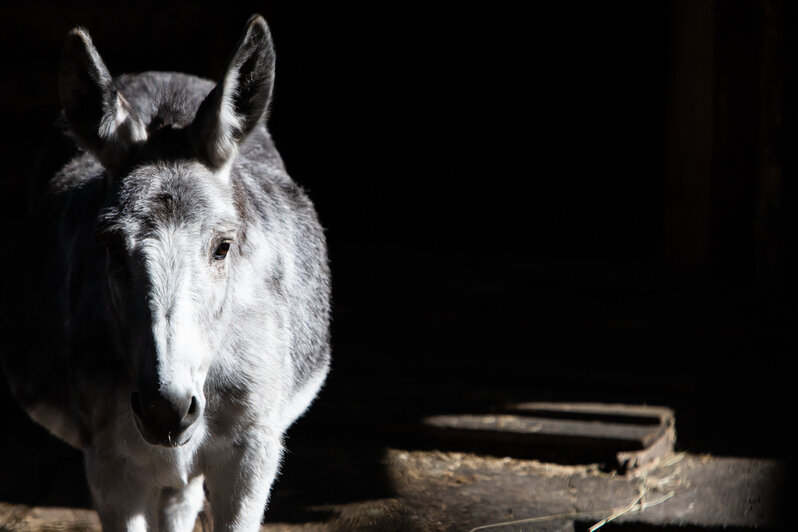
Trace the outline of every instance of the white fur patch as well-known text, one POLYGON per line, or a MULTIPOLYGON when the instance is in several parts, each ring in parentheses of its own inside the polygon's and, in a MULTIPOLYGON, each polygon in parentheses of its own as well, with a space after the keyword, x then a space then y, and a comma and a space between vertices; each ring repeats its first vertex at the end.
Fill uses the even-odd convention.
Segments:
POLYGON ((76 448, 82 448, 80 436, 74 421, 65 417, 63 408, 59 409, 53 408, 45 404, 37 404, 27 409, 28 415, 38 423, 45 427, 54 435, 60 438, 76 448))
POLYGON ((286 429, 304 413, 316 397, 326 378, 327 374, 326 369, 323 371, 319 371, 313 375, 297 390, 290 396, 290 400, 283 414, 283 424, 286 429))
POLYGON ((228 161, 233 158, 237 150, 236 133, 243 129, 242 119, 235 112, 233 98, 238 86, 238 70, 232 67, 227 73, 223 81, 223 89, 218 121, 218 130, 216 138, 211 140, 216 144, 217 149, 228 161))
MULTIPOLYGON (((232 169, 234 162, 234 158, 230 158, 224 163, 220 169, 215 172, 218 181, 229 186, 231 180, 230 178, 232 169)), ((231 214, 235 214, 232 211, 231 214)))
POLYGON ((129 105, 121 94, 117 94, 114 102, 115 108, 113 113, 107 113, 103 116, 100 124, 98 133, 101 138, 107 141, 129 143, 144 142, 147 138, 147 132, 145 126, 131 116, 127 109, 129 105))
POLYGON ((183 233, 172 226, 159 229, 157 236, 145 244, 148 272, 152 286, 151 305, 156 353, 159 364, 159 389, 181 396, 201 396, 201 390, 210 357, 205 339, 205 331, 201 330, 197 307, 203 303, 196 301, 193 292, 196 286, 204 280, 194 278, 195 259, 191 252, 195 246, 194 241, 185 242, 183 233))

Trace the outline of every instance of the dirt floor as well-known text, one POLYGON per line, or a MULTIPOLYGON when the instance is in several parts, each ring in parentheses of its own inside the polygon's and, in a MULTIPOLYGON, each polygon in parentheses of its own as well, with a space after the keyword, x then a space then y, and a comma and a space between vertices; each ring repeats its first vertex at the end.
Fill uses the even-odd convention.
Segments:
MULTIPOLYGON (((479 456, 467 453, 387 449, 381 461, 392 495, 338 503, 303 505, 296 503, 304 496, 289 489, 277 489, 263 530, 273 532, 326 531, 521 531, 588 530, 592 527, 663 530, 678 526, 680 530, 743 529, 779 529, 779 489, 784 480, 784 470, 778 461, 728 458, 671 453, 656 463, 625 475, 603 471, 596 465, 559 465, 537 461, 479 456)), ((87 509, 35 507, 2 503, 0 507, 0 531, 100 531, 96 513, 87 509)), ((330 481, 329 471, 320 473, 318 481, 330 481)), ((197 530, 208 524, 204 517, 198 521, 197 530)))

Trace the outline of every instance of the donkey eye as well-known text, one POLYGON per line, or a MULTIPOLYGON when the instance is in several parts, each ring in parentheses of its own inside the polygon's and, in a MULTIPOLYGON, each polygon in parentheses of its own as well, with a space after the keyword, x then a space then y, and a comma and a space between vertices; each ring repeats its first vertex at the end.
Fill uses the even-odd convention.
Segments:
POLYGON ((224 260, 226 257, 230 249, 230 242, 221 242, 217 247, 214 253, 213 259, 217 260, 224 260))

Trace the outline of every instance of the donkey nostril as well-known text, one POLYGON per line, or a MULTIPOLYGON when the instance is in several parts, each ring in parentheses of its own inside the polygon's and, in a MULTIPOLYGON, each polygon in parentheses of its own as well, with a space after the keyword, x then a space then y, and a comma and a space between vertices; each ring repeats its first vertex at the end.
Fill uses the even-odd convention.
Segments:
POLYGON ((197 409, 197 401, 196 397, 192 397, 190 405, 187 414, 188 416, 192 416, 196 413, 197 409))

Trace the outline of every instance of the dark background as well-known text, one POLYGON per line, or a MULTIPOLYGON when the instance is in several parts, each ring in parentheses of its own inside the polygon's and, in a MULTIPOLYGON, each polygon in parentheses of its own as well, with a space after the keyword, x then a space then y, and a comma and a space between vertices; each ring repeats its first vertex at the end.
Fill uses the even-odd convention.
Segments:
MULTIPOLYGON (((14 256, 36 242, 16 242, 14 229, 24 223, 25 177, 44 131, 58 111, 56 72, 63 37, 73 25, 87 26, 111 73, 174 69, 217 79, 250 13, 261 12, 270 24, 277 50, 277 78, 269 126, 290 173, 313 197, 328 237, 334 282, 334 367, 321 399, 288 439, 341 450, 354 440, 372 437, 375 449, 392 441, 380 428, 397 411, 406 416, 488 410, 509 400, 578 400, 662 404, 675 408, 679 449, 725 455, 775 457, 786 456, 795 370, 796 180, 794 92, 798 62, 787 26, 794 14, 787 2, 688 2, 532 3, 524 10, 499 2, 449 8, 407 3, 358 8, 332 3, 307 8, 297 3, 167 3, 112 7, 52 2, 11 3, 0 6, 0 105, 4 167, 0 181, 5 231, 4 279, 13 284, 14 256)), ((0 499, 47 504, 85 504, 85 488, 69 484, 80 472, 79 456, 28 422, 0 386, 0 411, 3 417, 0 499)), ((5 348, 22 340, 7 334, 5 348)))

